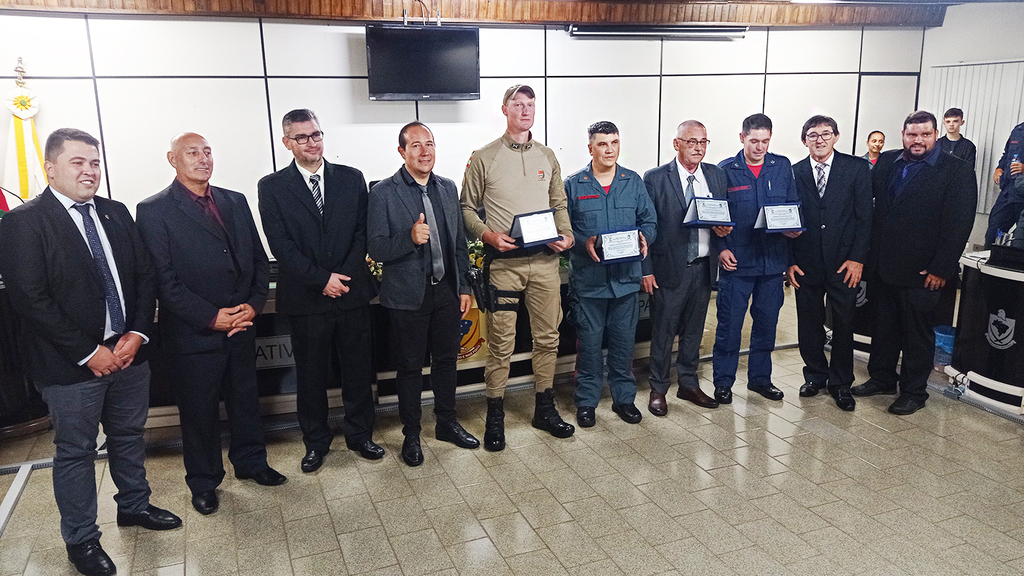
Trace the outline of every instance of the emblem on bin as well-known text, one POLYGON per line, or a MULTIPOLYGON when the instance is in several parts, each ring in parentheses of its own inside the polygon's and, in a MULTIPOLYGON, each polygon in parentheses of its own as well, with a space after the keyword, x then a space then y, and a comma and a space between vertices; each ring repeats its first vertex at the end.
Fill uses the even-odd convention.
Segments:
POLYGON ((1015 340, 1013 340, 1015 325, 1015 319, 1007 318, 1004 310, 1000 309, 997 314, 990 314, 988 329, 986 339, 991 346, 998 350, 1006 350, 1015 344, 1015 340))

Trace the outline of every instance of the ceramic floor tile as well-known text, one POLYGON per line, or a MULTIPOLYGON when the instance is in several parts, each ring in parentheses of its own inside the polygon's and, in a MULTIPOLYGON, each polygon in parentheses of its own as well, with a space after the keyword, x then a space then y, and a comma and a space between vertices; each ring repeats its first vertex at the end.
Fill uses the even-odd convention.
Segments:
POLYGON ((638 506, 619 510, 620 516, 638 533, 644 535, 648 543, 655 545, 681 540, 691 536, 688 532, 655 503, 648 503, 638 506))
POLYGON ((291 569, 295 576, 332 576, 336 575, 343 576, 347 574, 342 554, 340 550, 334 550, 327 552, 295 559, 291 563, 291 569))
POLYGON ((186 573, 198 576, 218 576, 237 572, 238 568, 237 561, 237 554, 234 540, 229 538, 212 538, 204 540, 189 542, 186 547, 185 566, 186 573))
POLYGON ((537 533, 562 564, 567 567, 573 567, 607 557, 607 553, 602 549, 595 539, 590 536, 578 522, 573 521, 538 529, 537 533))
POLYGON ((673 565, 680 574, 696 576, 732 576, 736 574, 730 566, 726 564, 713 552, 698 540, 693 538, 683 541, 656 546, 656 550, 673 565))
POLYGON ((451 544, 470 541, 487 536, 485 531, 467 504, 463 503, 425 511, 435 531, 443 545, 447 546, 451 544))
POLYGON ((483 519, 513 513, 518 510, 499 485, 494 481, 462 486, 459 490, 465 501, 478 519, 483 519))
POLYGON ((519 513, 491 518, 482 521, 481 523, 494 545, 502 556, 506 558, 545 548, 545 544, 536 533, 527 520, 519 513))
POLYGON ((395 556, 383 527, 374 527, 363 530, 339 535, 338 540, 348 574, 359 574, 380 568, 397 564, 398 560, 395 556))
POLYGON ((408 480, 421 505, 425 510, 455 504, 463 501, 462 497, 455 485, 445 474, 430 477, 408 480))
POLYGON ((622 570, 632 575, 647 576, 661 573, 672 569, 673 565, 651 546, 647 538, 635 531, 629 531, 621 534, 609 535, 597 540, 601 547, 622 570))
POLYGON ((451 558, 456 568, 460 574, 484 574, 498 576, 510 576, 514 573, 488 538, 482 538, 473 541, 455 544, 446 547, 451 558))
POLYGON ((705 546, 719 553, 727 552, 751 546, 753 543, 712 510, 704 510, 697 512, 677 517, 676 521, 705 546))
POLYGON ((380 518, 368 494, 364 493, 326 502, 337 534, 350 532, 381 525, 380 518))
POLYGON ((596 495, 591 486, 573 470, 568 467, 541 473, 536 476, 559 502, 564 503, 582 499, 596 495))
POLYGON ((543 549, 506 558, 506 561, 513 573, 517 576, 534 576, 538 575, 553 576, 569 576, 566 570, 552 553, 548 549, 543 549))
POLYGON ((423 575, 454 567, 442 543, 432 528, 391 538, 391 544, 396 553, 401 570, 406 576, 423 575))
POLYGON ((292 564, 286 542, 282 541, 238 550, 237 559, 239 573, 243 575, 264 575, 271 576, 276 575, 287 576, 292 574, 292 564))
POLYGON ((629 529, 629 526, 618 512, 610 507, 603 498, 597 496, 590 498, 567 503, 563 506, 591 537, 598 538, 609 534, 620 533, 629 529))
MULTIPOLYGON (((276 507, 256 511, 243 513, 234 515, 234 529, 237 536, 239 548, 259 547, 274 542, 285 540, 286 536, 280 510, 276 507)), ((223 515, 223 511, 219 511, 211 516, 223 515)))
POLYGON ((338 538, 334 531, 334 526, 329 513, 292 521, 284 524, 291 557, 294 559, 330 551, 338 548, 338 538))
POLYGON ((417 498, 413 496, 398 498, 376 503, 375 505, 382 524, 389 537, 422 530, 431 527, 430 521, 417 498))

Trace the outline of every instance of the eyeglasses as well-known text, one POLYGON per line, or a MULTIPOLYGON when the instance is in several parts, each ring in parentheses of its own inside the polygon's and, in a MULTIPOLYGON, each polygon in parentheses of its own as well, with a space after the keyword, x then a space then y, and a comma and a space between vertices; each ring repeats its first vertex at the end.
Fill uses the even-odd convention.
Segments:
POLYGON ((812 132, 805 134, 805 139, 808 141, 815 141, 819 139, 819 138, 823 141, 827 141, 833 138, 835 134, 832 132, 825 132, 820 134, 812 132))
POLYGON ((696 139, 687 139, 685 140, 681 139, 677 139, 682 143, 687 145, 691 147, 702 147, 706 148, 711 141, 707 139, 698 140, 696 139))
POLYGON ((320 142, 323 138, 324 134, 322 131, 318 131, 308 135, 303 134, 293 137, 288 137, 293 140, 298 144, 301 145, 305 145, 311 138, 313 142, 320 142))

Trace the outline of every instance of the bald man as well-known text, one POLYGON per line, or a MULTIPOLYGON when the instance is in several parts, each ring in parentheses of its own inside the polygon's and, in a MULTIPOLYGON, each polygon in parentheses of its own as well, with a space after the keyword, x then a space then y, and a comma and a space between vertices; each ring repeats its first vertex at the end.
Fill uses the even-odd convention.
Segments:
POLYGON ((256 381, 253 320, 266 303, 269 287, 269 264, 246 198, 242 194, 209 185, 214 166, 211 145, 199 134, 185 133, 174 138, 166 158, 177 173, 171 185, 138 205, 138 224, 157 271, 160 354, 171 367, 181 423, 186 482, 191 491, 193 505, 202 515, 214 512, 219 504, 216 490, 225 474, 221 456, 218 403, 223 397, 229 421, 230 441, 229 455, 236 477, 270 486, 282 484, 287 478, 269 467, 262 433, 256 381))

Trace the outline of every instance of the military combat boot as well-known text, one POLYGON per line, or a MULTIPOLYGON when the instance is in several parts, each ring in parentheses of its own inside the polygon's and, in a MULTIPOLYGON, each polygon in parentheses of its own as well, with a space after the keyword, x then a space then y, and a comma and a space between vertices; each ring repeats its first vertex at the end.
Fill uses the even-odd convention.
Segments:
POLYGON ((566 438, 572 436, 575 430, 574 426, 563 421, 558 412, 554 404, 554 390, 549 388, 543 392, 536 393, 536 398, 535 413, 532 422, 533 427, 546 431, 558 438, 566 438))
POLYGON ((487 410, 484 440, 484 448, 488 451, 502 451, 505 447, 503 398, 487 398, 487 410))

